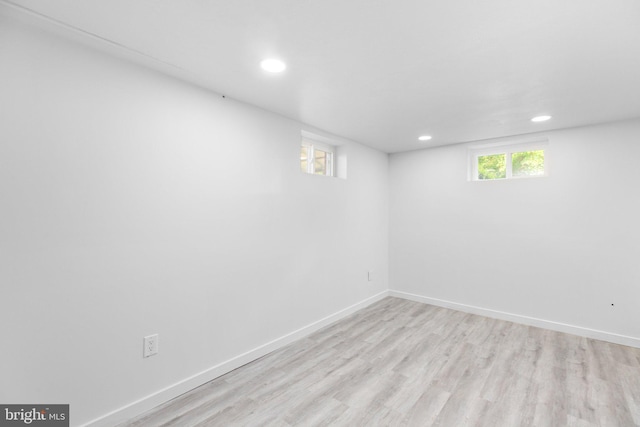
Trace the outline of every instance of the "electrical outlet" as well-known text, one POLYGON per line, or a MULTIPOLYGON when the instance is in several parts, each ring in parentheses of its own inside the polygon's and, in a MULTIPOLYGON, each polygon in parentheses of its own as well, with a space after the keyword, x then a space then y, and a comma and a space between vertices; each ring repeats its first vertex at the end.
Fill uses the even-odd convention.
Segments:
POLYGON ((369 282, 373 282, 374 280, 374 275, 373 271, 368 271, 368 280, 369 282))
POLYGON ((143 357, 149 357, 158 353, 158 334, 153 334, 155 335, 146 336, 143 341, 144 345, 143 352, 143 357))

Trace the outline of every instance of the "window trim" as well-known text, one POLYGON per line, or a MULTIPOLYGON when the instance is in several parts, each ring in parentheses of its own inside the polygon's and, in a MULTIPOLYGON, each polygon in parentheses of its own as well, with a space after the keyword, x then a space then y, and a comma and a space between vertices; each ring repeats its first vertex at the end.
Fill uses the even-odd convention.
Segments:
POLYGON ((468 180, 478 182, 497 181, 514 180, 536 178, 541 178, 549 176, 549 144, 547 139, 541 139, 527 142, 505 142, 490 144, 471 146, 469 148, 469 157, 468 180), (535 175, 513 176, 512 171, 512 154, 522 152, 533 151, 544 150, 544 173, 540 175, 535 175), (506 163, 505 178, 489 179, 478 179, 478 158, 484 156, 497 154, 504 154, 506 163))

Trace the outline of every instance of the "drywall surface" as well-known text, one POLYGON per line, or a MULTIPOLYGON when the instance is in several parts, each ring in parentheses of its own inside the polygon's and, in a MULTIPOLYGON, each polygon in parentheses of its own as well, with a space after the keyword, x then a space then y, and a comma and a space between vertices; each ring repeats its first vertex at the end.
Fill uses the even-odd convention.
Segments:
MULTIPOLYGON (((511 180, 475 182, 467 179, 469 144, 390 155, 390 289, 437 300, 506 313, 622 336, 640 338, 640 312, 637 304, 640 299, 640 226, 640 197, 637 161, 640 157, 640 121, 636 120, 546 133, 533 138, 547 138, 548 177, 511 180)), ((531 137, 513 140, 528 141, 531 137)))
POLYGON ((0 265, 1 300, 0 403, 70 403, 72 426, 86 423, 387 290, 388 236, 388 155, 339 138, 340 155, 348 160, 348 180, 302 174, 299 163, 301 130, 323 133, 294 121, 211 93, 23 22, 0 10, 0 265), (158 333, 159 354, 143 360, 142 337, 158 333), (376 281, 368 282, 367 271, 374 270, 376 281))

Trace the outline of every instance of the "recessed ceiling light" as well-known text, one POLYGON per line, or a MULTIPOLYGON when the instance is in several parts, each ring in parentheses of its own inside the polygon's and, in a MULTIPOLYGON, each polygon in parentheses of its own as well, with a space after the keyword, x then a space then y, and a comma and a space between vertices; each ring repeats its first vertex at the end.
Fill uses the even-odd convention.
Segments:
POLYGON ((277 59, 269 58, 271 59, 266 59, 262 61, 260 65, 261 65, 262 69, 268 72, 275 73, 283 72, 286 68, 286 64, 282 61, 277 59))
POLYGON ((551 116, 545 115, 541 115, 543 116, 538 116, 531 119, 532 122, 543 122, 548 120, 551 119, 551 116))
POLYGON ((432 139, 432 137, 428 135, 424 135, 417 138, 421 141, 427 141, 432 139))

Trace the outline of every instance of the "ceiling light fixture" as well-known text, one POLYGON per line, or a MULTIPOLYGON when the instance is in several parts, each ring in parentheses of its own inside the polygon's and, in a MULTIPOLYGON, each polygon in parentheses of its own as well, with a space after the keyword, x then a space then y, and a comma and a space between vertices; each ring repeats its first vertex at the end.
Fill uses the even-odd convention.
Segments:
POLYGON ((543 116, 538 116, 531 119, 532 122, 542 122, 547 121, 552 118, 550 117, 552 116, 545 115, 541 115, 543 116))
POLYGON ((427 141, 432 139, 432 137, 428 135, 424 135, 417 138, 421 141, 427 141))
POLYGON ((282 61, 274 58, 270 58, 262 61, 260 65, 262 69, 268 72, 275 73, 283 72, 286 68, 286 64, 282 61))

